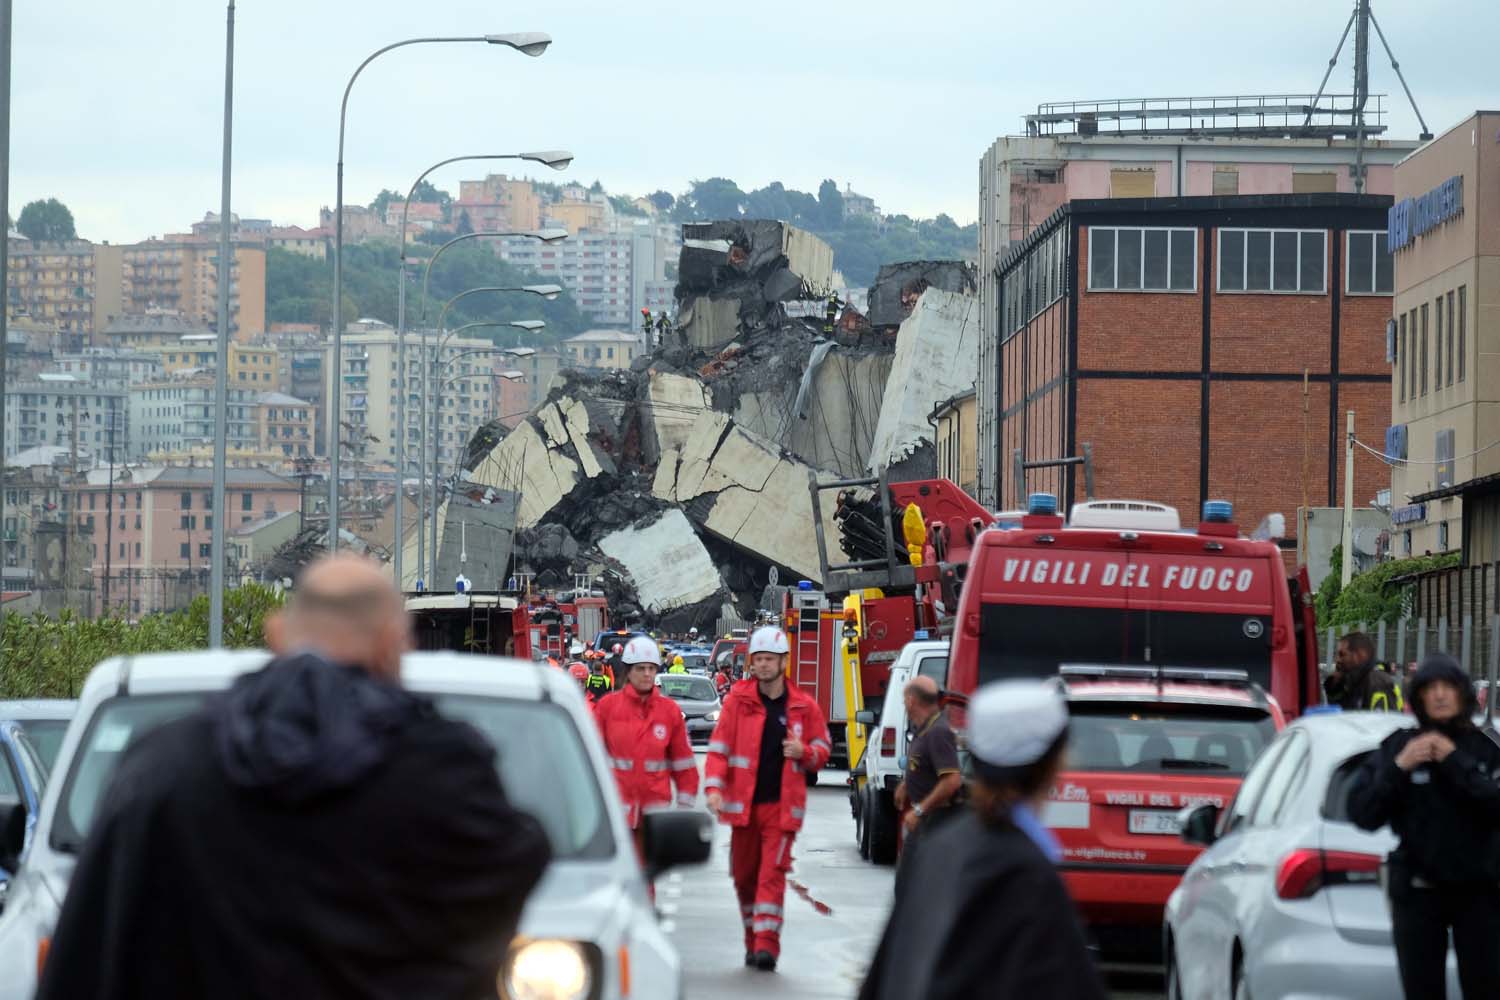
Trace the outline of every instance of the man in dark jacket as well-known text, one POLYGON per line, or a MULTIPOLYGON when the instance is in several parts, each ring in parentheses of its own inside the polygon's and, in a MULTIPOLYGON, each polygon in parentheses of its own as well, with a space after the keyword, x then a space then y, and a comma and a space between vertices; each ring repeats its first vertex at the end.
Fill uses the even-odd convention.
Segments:
POLYGON ((63 906, 38 994, 39 1000, 138 998, 470 998, 491 995, 526 898, 550 857, 539 824, 509 807, 498 780, 493 749, 474 729, 440 717, 429 702, 400 687, 400 660, 411 639, 400 596, 372 562, 344 555, 309 566, 286 609, 266 624, 273 660, 197 713, 145 735, 127 751, 103 800, 63 906))
POLYGON ((1350 791, 1349 816, 1361 828, 1373 830, 1389 824, 1400 840, 1388 863, 1394 941, 1405 995, 1410 1000, 1445 997, 1446 957, 1450 927, 1464 998, 1492 997, 1500 980, 1500 870, 1500 748, 1472 724, 1478 700, 1471 679, 1450 655, 1434 652, 1424 657, 1407 695, 1420 726, 1391 734, 1361 768, 1350 791))
POLYGON ((1375 665, 1375 646, 1365 633, 1355 632, 1342 637, 1337 645, 1334 672, 1323 682, 1328 703, 1350 711, 1370 710, 1387 711, 1404 711, 1404 705, 1399 680, 1375 665))
POLYGON ((984 997, 1036 1000, 1104 1000, 1105 992, 1087 947, 1073 902, 1055 868, 1062 850, 1036 814, 1061 766, 1067 738, 1068 708, 1055 683, 1020 680, 989 684, 976 693, 968 708, 968 738, 974 781, 970 789, 971 810, 923 836, 905 863, 912 867, 898 890, 896 903, 858 1000, 965 1000, 984 997))

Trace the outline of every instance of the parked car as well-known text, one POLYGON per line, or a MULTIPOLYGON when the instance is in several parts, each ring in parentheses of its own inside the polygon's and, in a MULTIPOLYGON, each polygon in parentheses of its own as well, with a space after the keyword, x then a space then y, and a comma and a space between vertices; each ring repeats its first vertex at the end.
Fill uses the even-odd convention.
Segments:
POLYGON ((902 691, 909 680, 916 675, 930 676, 943 688, 946 679, 949 642, 945 640, 918 639, 905 644, 892 665, 887 691, 878 719, 868 710, 857 713, 856 721, 870 727, 865 752, 850 774, 851 802, 856 828, 856 838, 861 857, 879 864, 894 864, 899 851, 900 825, 893 794, 902 780, 909 736, 909 725, 902 691))
POLYGON ((685 718, 689 740, 694 745, 706 745, 719 719, 721 703, 713 683, 708 677, 694 674, 657 674, 657 683, 663 694, 672 699, 682 711, 685 718))
POLYGON ((62 699, 0 700, 0 721, 14 721, 20 723, 33 745, 40 754, 45 765, 50 769, 55 761, 66 729, 76 710, 77 701, 62 699))
POLYGON ((1172 667, 1063 664, 1060 669, 1070 706, 1070 739, 1065 763, 1040 817, 1057 834, 1064 855, 1059 868, 1095 944, 1105 958, 1139 961, 1159 961, 1163 907, 1199 850, 1180 840, 1178 822, 1182 807, 1203 802, 1225 804, 1233 798, 1249 766, 1287 723, 1277 703, 1241 671, 1172 667))
MULTIPOLYGON (((1389 911, 1379 880, 1380 867, 1397 840, 1388 828, 1369 833, 1354 826, 1347 816, 1348 796, 1357 768, 1391 732, 1414 723, 1408 715, 1367 712, 1304 714, 1267 748, 1247 774, 1233 802, 1223 809, 1210 802, 1183 810, 1182 837, 1190 843, 1207 847, 1190 867, 1167 903, 1164 933, 1170 997, 1209 1000, 1319 997, 1323 1000, 1402 1000, 1389 911)), ((1448 995, 1459 996, 1456 967, 1450 953, 1448 995)))
MULTIPOLYGON (((608 1000, 622 995, 680 997, 682 968, 674 946, 658 925, 640 861, 616 795, 603 744, 577 684, 562 673, 519 661, 502 661, 452 652, 409 653, 403 664, 405 685, 432 698, 441 712, 470 723, 497 744, 502 781, 512 802, 536 816, 549 835, 555 858, 525 907, 512 958, 536 946, 546 948, 546 960, 511 964, 507 976, 522 968, 550 978, 583 974, 590 984, 579 996, 608 1000)), ((69 729, 42 807, 32 849, 13 882, 0 922, 0 1000, 30 998, 81 845, 120 755, 147 730, 194 711, 210 693, 226 688, 235 676, 263 665, 266 653, 216 651, 150 655, 108 660, 92 670, 80 697, 78 724, 69 729)), ((711 838, 707 813, 666 809, 645 816, 645 863, 652 876, 674 865, 706 861, 711 838)), ((563 996, 554 983, 537 981, 511 991, 518 996, 563 996)))

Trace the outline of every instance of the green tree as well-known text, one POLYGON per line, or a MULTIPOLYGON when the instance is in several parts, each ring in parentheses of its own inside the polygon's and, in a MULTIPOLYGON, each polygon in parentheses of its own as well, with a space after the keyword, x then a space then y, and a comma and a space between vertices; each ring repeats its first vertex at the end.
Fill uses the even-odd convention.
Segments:
POLYGON ((819 185, 818 196, 818 202, 820 206, 823 225, 829 229, 836 229, 841 225, 844 219, 844 201, 836 183, 831 179, 826 179, 819 185))
POLYGON ((666 213, 672 210, 676 200, 673 195, 663 190, 658 190, 646 196, 649 201, 656 207, 659 212, 666 213))
POLYGON ((17 220, 16 227, 24 237, 33 241, 63 241, 77 239, 73 214, 67 207, 55 198, 31 201, 23 207, 17 220))
POLYGON ((688 192, 676 201, 675 217, 682 221, 700 221, 742 218, 747 197, 735 182, 721 177, 716 177, 701 181, 693 181, 688 192))
MULTIPOLYGON (((1384 561, 1364 572, 1352 576, 1348 587, 1342 587, 1337 569, 1326 577, 1318 589, 1315 607, 1319 627, 1348 628, 1362 623, 1369 625, 1379 622, 1392 623, 1405 616, 1410 608, 1415 585, 1408 578, 1414 575, 1458 565, 1458 553, 1384 561)), ((1331 564, 1336 568, 1342 565, 1342 547, 1334 546, 1331 564)))

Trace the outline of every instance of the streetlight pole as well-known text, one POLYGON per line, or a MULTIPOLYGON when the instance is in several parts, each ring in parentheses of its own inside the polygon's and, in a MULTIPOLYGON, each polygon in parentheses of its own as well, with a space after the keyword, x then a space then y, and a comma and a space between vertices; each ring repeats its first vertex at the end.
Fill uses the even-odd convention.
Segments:
MULTIPOLYGON (((437 515, 439 506, 439 481, 441 466, 440 439, 440 421, 442 386, 440 382, 441 374, 441 351, 451 337, 460 331, 478 326, 505 326, 534 332, 545 327, 543 321, 525 320, 503 323, 485 323, 469 324, 451 332, 443 331, 443 320, 439 322, 440 335, 432 355, 432 378, 426 381, 434 382, 433 405, 431 411, 431 436, 433 443, 432 484, 432 497, 430 515, 430 579, 435 587, 437 581, 438 543, 437 515)), ((447 311, 455 301, 470 293, 484 291, 505 291, 509 289, 478 288, 469 290, 456 296, 444 305, 443 317, 445 321, 447 311)))
MULTIPOLYGON (((533 232, 486 232, 467 234, 451 239, 439 247, 428 261, 424 272, 423 287, 423 314, 424 318, 431 271, 434 264, 446 249, 462 241, 482 236, 521 236, 551 243, 567 237, 566 230, 542 230, 533 232)), ((427 444, 425 436, 419 435, 419 481, 417 543, 417 559, 418 575, 427 564, 425 548, 426 528, 425 524, 426 496, 427 444)), ((526 292, 538 295, 549 301, 555 300, 564 289, 554 284, 513 287, 487 286, 462 292, 443 307, 442 315, 445 319, 448 307, 454 302, 473 292, 482 291, 526 292)), ((418 429, 428 424, 428 378, 426 353, 428 331, 422 333, 422 349, 418 353, 423 359, 420 365, 422 372, 420 408, 418 429)), ((398 353, 401 353, 402 341, 398 334, 398 353)), ((444 325, 440 319, 439 329, 444 325)))
MULTIPOLYGON (((227 453, 227 389, 228 343, 230 334, 229 305, 232 270, 230 254, 233 81, 234 29, 235 3, 229 0, 227 10, 220 229, 217 277, 217 362, 215 378, 215 426, 212 489, 213 521, 211 536, 210 610, 208 642, 210 648, 221 648, 223 637, 224 571, 226 531, 225 501, 227 453)), ((113 463, 113 415, 111 415, 111 463, 113 463)), ((115 491, 111 482, 111 497, 115 491)))
POLYGON ((564 150, 515 154, 481 154, 452 157, 434 164, 422 172, 413 183, 403 204, 402 223, 399 235, 400 249, 398 295, 397 351, 397 423, 396 466, 397 472, 393 558, 396 586, 404 591, 404 490, 406 423, 406 387, 405 322, 407 225, 411 201, 422 181, 441 167, 463 161, 505 159, 516 159, 540 163, 558 170, 565 169, 573 160, 572 154, 564 150))
POLYGON ((365 67, 382 54, 397 48, 418 44, 479 43, 502 45, 532 57, 540 56, 551 43, 550 37, 542 33, 527 32, 473 36, 412 38, 387 45, 370 54, 356 69, 347 83, 340 106, 335 209, 334 267, 330 337, 331 341, 330 387, 328 395, 329 520, 328 549, 335 552, 338 545, 339 441, 339 424, 341 417, 342 258, 344 153, 347 107, 353 85, 365 67))
MULTIPOLYGON (((8 333, 8 236, 9 232, 8 195, 10 141, 10 95, 12 32, 12 0, 0 0, 0 218, 5 224, 0 226, 0 529, 4 522, 5 423, 6 361, 8 333)), ((0 626, 4 625, 4 608, 0 602, 0 626)), ((64 578, 68 577, 64 560, 64 578)), ((4 568, 0 567, 0 578, 4 568)), ((0 590, 4 580, 0 579, 0 590)))

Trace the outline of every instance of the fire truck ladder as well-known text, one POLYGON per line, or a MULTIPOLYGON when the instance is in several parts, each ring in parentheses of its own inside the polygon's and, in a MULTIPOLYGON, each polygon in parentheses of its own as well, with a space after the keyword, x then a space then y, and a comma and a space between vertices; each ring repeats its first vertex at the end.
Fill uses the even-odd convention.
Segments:
POLYGON ((491 620, 492 608, 482 608, 470 597, 470 651, 477 653, 491 653, 491 620))
POLYGON ((867 588, 910 588, 916 585, 915 568, 897 559, 897 548, 892 526, 892 513, 889 484, 884 473, 877 477, 820 482, 815 471, 810 471, 809 479, 815 530, 823 576, 823 590, 830 594, 854 593, 867 588), (859 487, 876 487, 881 508, 886 558, 860 560, 830 565, 822 513, 821 494, 828 491, 852 489, 859 487))

